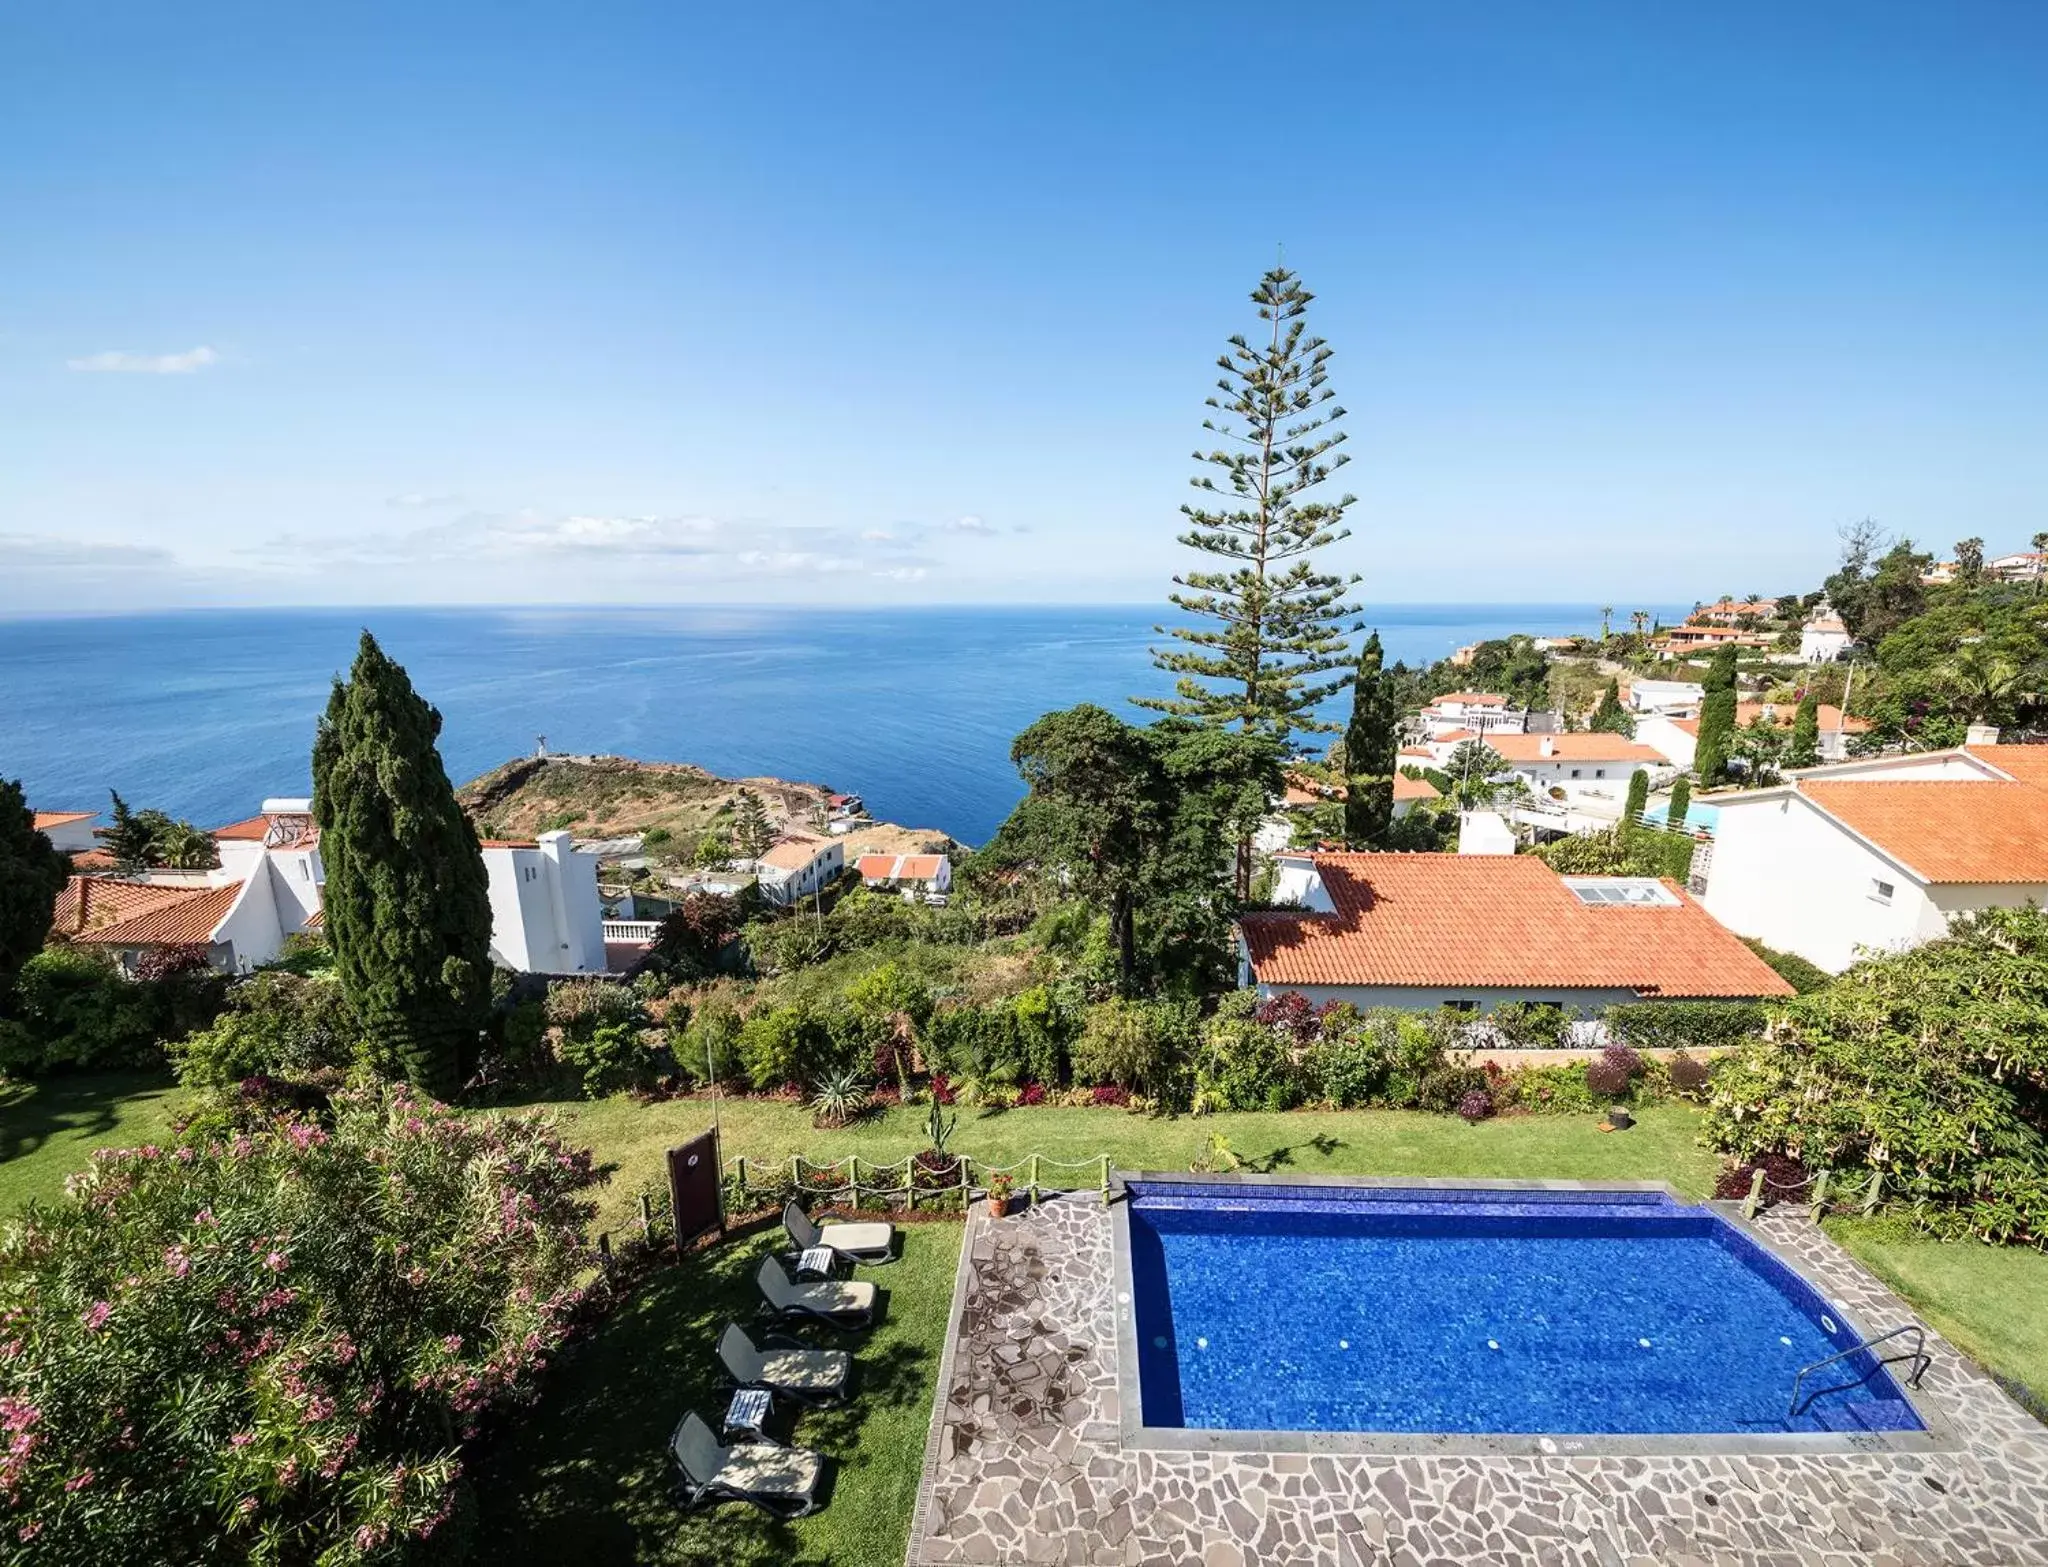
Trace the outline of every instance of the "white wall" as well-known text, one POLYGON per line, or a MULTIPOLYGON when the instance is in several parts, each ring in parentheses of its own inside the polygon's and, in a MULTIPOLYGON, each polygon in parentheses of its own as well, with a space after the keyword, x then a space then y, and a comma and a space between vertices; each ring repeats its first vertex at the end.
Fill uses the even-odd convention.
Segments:
POLYGON ((311 916, 323 906, 324 870, 317 849, 271 850, 266 856, 271 890, 282 932, 287 935, 302 932, 311 916))
POLYGON ((42 830, 54 848, 65 853, 88 851, 98 846, 92 827, 96 818, 89 815, 75 821, 62 823, 42 830))
POLYGON ((1945 924, 1933 910, 1925 888, 1905 869, 1865 844, 1803 797, 1791 792, 1749 800, 1716 797, 1721 814, 1703 904, 1727 928, 1777 949, 1794 952, 1830 972, 1840 972, 1859 957, 1859 949, 1896 950, 1915 944, 1945 924), (1872 882, 1881 880, 1893 886, 1890 904, 1878 901, 1872 882))
POLYGON ((282 950, 284 933, 270 878, 259 859, 253 873, 243 882, 241 892, 214 933, 214 942, 230 949, 232 972, 245 973, 278 957, 282 950))
POLYGON ((540 854, 547 863, 556 956, 550 972, 604 972, 607 966, 602 927, 602 909, 597 887, 597 856, 575 851, 571 835, 564 830, 540 835, 540 854))
POLYGON ((529 943, 529 931, 547 932, 553 922, 538 849, 484 848, 483 853, 492 918, 491 953, 497 962, 518 972, 530 972, 536 969, 529 943))
POLYGON ((1677 769, 1690 769, 1694 763, 1697 741, 1695 736, 1679 726, 1675 720, 1658 713, 1648 713, 1637 720, 1635 740, 1657 751, 1677 769))

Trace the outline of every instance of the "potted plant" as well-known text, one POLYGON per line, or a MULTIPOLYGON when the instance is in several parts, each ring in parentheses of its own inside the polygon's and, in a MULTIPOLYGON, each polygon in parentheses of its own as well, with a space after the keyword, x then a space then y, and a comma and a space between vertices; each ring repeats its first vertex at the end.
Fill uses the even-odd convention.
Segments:
POLYGON ((1007 1216, 1014 1185, 1012 1177, 1004 1173, 996 1173, 990 1179, 988 1190, 988 1204, 990 1216, 999 1219, 1007 1216))

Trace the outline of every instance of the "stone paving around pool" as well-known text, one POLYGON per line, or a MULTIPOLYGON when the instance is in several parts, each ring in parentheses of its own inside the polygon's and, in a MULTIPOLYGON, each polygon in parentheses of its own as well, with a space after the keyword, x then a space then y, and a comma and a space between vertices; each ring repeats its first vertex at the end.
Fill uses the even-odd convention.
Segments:
MULTIPOLYGON (((2048 1434, 1971 1362, 1929 1330, 1934 1360, 1916 1402, 1956 1440, 1954 1452, 1562 1458, 1203 1453, 1125 1449, 1118 1405, 1111 1216, 1095 1193, 1052 1198, 1004 1221, 970 1218, 907 1566, 965 1563, 1164 1564, 1216 1567, 1303 1563, 1324 1567, 1465 1567, 1502 1562, 1591 1567, 1739 1563, 1746 1567, 2048 1566, 2048 1434)), ((1757 1228, 1815 1284, 1866 1324, 1915 1320, 1908 1309, 1795 1210, 1778 1209, 1757 1228)))

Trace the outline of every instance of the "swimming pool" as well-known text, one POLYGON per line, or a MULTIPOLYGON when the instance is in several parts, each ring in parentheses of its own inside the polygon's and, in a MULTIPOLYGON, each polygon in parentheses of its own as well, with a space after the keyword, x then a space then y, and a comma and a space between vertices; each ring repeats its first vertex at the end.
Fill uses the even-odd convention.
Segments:
POLYGON ((1564 1438, 1855 1438, 1853 1444, 1926 1429, 1908 1395, 1871 1353, 1860 1351, 1804 1377, 1796 1411, 1787 1413, 1799 1372, 1894 1324, 1853 1324, 1782 1261, 1722 1216, 1661 1189, 1433 1186, 1128 1177, 1118 1226, 1125 1335, 1134 1362, 1137 1423, 1148 1433, 1335 1433, 1564 1438))

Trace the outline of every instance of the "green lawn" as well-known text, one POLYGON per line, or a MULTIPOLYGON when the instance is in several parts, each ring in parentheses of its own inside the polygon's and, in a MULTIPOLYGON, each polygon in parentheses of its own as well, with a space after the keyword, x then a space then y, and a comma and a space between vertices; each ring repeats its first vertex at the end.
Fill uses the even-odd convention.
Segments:
POLYGON ((2048 1254, 2038 1250, 1991 1246, 1972 1240, 1945 1242, 1933 1240, 1898 1218, 1829 1220, 1828 1232, 1877 1276, 1915 1306, 1938 1331, 1985 1366, 2025 1386, 2039 1408, 2048 1408, 2048 1254))
POLYGON ((0 1084, 0 1213, 12 1213, 32 1198, 60 1197, 66 1177, 88 1164, 93 1149, 109 1146, 131 1146, 168 1139, 178 1090, 165 1074, 132 1072, 51 1077, 43 1082, 0 1084))
POLYGON ((716 1429, 725 1404, 713 1385, 713 1346, 726 1323, 737 1320, 757 1332, 753 1275, 761 1255, 782 1245, 779 1231, 755 1233, 655 1276, 552 1376, 542 1407, 477 1464, 475 1474, 482 1521, 479 1561, 527 1564, 718 1563, 736 1567, 893 1567, 902 1560, 918 1482, 962 1230, 956 1221, 906 1225, 901 1261, 859 1271, 885 1291, 884 1321, 867 1335, 805 1329, 806 1339, 855 1351, 855 1398, 841 1409, 810 1412, 774 1428, 778 1436, 829 1455, 827 1506, 813 1517, 786 1525, 739 1504, 683 1515, 674 1501, 665 1443, 684 1410, 695 1409, 716 1429))
MULTIPOLYGON (((1602 1134, 1591 1116, 1519 1116, 1468 1125, 1455 1117, 1403 1111, 1230 1113, 1201 1117, 1153 1117, 1113 1109, 1036 1107, 996 1113, 960 1110, 951 1148, 986 1162, 1010 1165, 1036 1152, 1051 1160, 1085 1161, 1107 1151, 1119 1168, 1185 1171, 1219 1133, 1240 1157, 1294 1173, 1668 1180, 1690 1196, 1710 1191, 1717 1158, 1696 1145, 1697 1115, 1687 1107, 1671 1105, 1646 1109, 1633 1131, 1602 1134)), ((718 1107, 725 1158, 744 1156, 757 1168, 786 1163, 796 1152, 820 1161, 855 1154, 878 1163, 899 1159, 926 1146, 924 1108, 896 1108, 844 1131, 814 1131, 808 1110, 781 1101, 725 1100, 718 1107)), ((556 1104, 574 1140, 587 1142, 618 1166, 599 1223, 615 1228, 629 1219, 638 1190, 662 1179, 662 1151, 711 1125, 713 1107, 709 1100, 682 1100, 647 1106, 618 1099, 556 1104)), ((1070 1170, 1068 1179, 1085 1183, 1091 1176, 1070 1170)))

